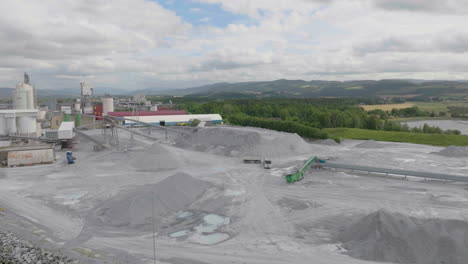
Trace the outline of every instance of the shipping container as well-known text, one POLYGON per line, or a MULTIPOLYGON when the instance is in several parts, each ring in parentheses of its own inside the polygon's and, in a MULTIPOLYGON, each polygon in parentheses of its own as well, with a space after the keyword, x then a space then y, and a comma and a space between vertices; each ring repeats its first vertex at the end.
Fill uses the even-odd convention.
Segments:
POLYGON ((55 158, 54 150, 50 148, 48 149, 24 150, 13 151, 9 151, 7 157, 7 163, 8 167, 23 166, 28 166, 40 164, 49 164, 54 162, 55 158))

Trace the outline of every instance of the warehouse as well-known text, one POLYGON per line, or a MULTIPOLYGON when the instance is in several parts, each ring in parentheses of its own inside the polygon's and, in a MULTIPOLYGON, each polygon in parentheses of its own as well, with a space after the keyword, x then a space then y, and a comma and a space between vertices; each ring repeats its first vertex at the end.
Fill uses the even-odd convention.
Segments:
POLYGON ((188 113, 184 110, 159 110, 157 111, 140 111, 128 112, 130 111, 124 112, 108 112, 107 115, 115 117, 127 117, 132 116, 130 117, 145 116, 156 116, 177 115, 185 115, 188 113))
POLYGON ((219 124, 222 123, 222 119, 221 115, 217 114, 200 114, 196 115, 169 115, 147 116, 126 116, 122 118, 135 120, 136 121, 125 120, 124 123, 126 125, 138 125, 138 121, 141 121, 143 123, 148 123, 152 124, 165 126, 166 125, 170 126, 174 125, 185 125, 189 123, 194 120, 198 120, 215 124, 219 124))
POLYGON ((28 166, 40 164, 50 164, 54 162, 55 158, 55 154, 54 149, 52 145, 47 144, 45 145, 33 145, 21 146, 2 148, 0 150, 0 162, 3 167, 7 167, 28 166))

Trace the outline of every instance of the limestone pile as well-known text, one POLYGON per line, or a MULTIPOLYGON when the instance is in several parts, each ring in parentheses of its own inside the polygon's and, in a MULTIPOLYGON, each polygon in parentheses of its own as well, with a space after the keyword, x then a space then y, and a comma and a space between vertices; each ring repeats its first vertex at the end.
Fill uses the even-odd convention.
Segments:
POLYGON ((178 162, 176 157, 162 145, 158 143, 155 143, 148 148, 148 149, 144 151, 132 152, 130 156, 130 163, 135 169, 143 171, 162 171, 173 170, 178 168, 178 162))
POLYGON ((255 156, 281 157, 299 154, 309 153, 310 149, 309 144, 296 134, 280 132, 264 129, 255 128, 219 127, 208 127, 198 130, 196 133, 179 138, 175 144, 179 147, 220 155, 239 157, 248 155, 255 156))
POLYGON ((92 220, 97 222, 98 225, 104 225, 114 227, 125 227, 136 228, 149 226, 152 222, 152 210, 154 201, 154 208, 155 218, 164 217, 176 212, 185 210, 205 193, 211 185, 207 182, 196 179, 187 174, 182 173, 178 173, 167 178, 156 184, 141 186, 125 191, 120 192, 114 197, 104 202, 95 209, 92 220))

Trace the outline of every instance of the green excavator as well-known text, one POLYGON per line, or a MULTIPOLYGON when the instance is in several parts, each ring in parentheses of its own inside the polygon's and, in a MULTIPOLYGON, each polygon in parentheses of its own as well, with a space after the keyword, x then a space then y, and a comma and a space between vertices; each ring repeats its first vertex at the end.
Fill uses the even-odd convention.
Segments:
POLYGON ((322 162, 315 156, 313 156, 296 172, 285 176, 287 183, 293 183, 302 180, 304 177, 305 173, 312 163, 317 162, 322 162))

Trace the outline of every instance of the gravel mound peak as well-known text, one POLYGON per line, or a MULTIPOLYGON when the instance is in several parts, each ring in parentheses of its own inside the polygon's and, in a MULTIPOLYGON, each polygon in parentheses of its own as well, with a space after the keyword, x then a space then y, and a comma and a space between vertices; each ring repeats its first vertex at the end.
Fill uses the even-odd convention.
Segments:
POLYGON ((343 232, 339 235, 339 239, 350 256, 366 260, 400 263, 433 264, 464 264, 468 262, 468 223, 457 220, 435 219, 420 219, 386 211, 381 210, 364 217, 346 227, 343 232))
POLYGON ((147 150, 143 151, 134 152, 130 154, 130 164, 138 170, 145 171, 164 171, 177 169, 179 165, 175 156, 166 148, 162 145, 158 143, 153 143, 147 150))
POLYGON ((127 226, 133 228, 147 227, 151 224, 152 218, 152 204, 154 200, 154 207, 155 217, 164 217, 176 212, 185 210, 200 198, 211 185, 204 181, 196 179, 189 175, 184 173, 177 173, 167 178, 156 184, 142 186, 129 190, 120 192, 114 197, 101 204, 94 212, 94 220, 101 224, 117 227, 127 226))

